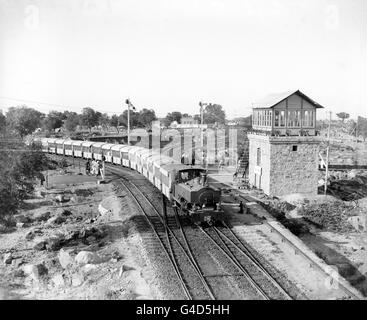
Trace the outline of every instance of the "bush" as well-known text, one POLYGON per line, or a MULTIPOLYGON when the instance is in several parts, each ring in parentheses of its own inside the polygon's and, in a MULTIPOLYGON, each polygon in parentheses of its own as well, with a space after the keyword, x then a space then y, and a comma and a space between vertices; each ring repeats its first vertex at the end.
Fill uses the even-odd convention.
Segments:
POLYGON ((0 141, 0 145, 3 150, 0 154, 0 178, 0 219, 4 220, 7 216, 15 214, 23 201, 34 189, 34 180, 40 176, 41 171, 47 168, 47 158, 41 151, 39 146, 34 144, 27 146, 23 142, 13 143, 6 141, 0 141))

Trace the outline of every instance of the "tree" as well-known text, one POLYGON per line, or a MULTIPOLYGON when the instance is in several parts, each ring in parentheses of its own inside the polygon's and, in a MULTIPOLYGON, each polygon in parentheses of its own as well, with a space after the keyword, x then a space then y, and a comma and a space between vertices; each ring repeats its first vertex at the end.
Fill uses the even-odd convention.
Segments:
POLYGON ((64 126, 66 130, 70 132, 74 132, 76 129, 76 128, 80 123, 80 115, 79 115, 75 112, 68 112, 66 118, 64 122, 64 126))
POLYGON ((152 122, 157 119, 155 112, 153 109, 149 109, 143 108, 139 113, 139 121, 141 126, 146 127, 150 127, 152 122))
POLYGON ((336 117, 339 117, 344 123, 344 120, 349 118, 351 116, 347 113, 343 112, 335 114, 338 116, 336 117))
POLYGON ((221 105, 217 104, 211 104, 211 103, 207 105, 204 110, 204 123, 207 124, 213 124, 216 122, 220 123, 221 124, 225 124, 225 113, 221 105))
POLYGON ((34 179, 40 177, 41 171, 46 169, 47 165, 47 159, 45 155, 41 150, 40 145, 32 144, 28 146, 20 141, 17 143, 5 141, 0 141, 0 147, 4 150, 0 154, 0 162, 3 164, 0 167, 0 221, 5 222, 7 217, 17 212, 17 210, 23 201, 34 189, 34 179))
POLYGON ((44 114, 32 108, 28 108, 27 106, 21 106, 17 107, 10 107, 6 115, 6 121, 10 128, 14 130, 22 137, 28 134, 32 133, 41 126, 42 120, 44 118, 44 114))
POLYGON ((81 124, 88 127, 91 132, 91 127, 98 125, 98 121, 101 114, 102 113, 97 112, 91 108, 89 107, 83 109, 81 117, 81 124))
MULTIPOLYGON (((110 118, 107 113, 104 113, 100 115, 98 120, 99 124, 103 128, 107 129, 110 122, 110 118)), ((98 111, 97 114, 98 116, 98 111)))
MULTIPOLYGON (((139 126, 140 122, 139 118, 140 114, 141 113, 131 110, 130 111, 130 126, 131 128, 139 126)), ((120 121, 120 125, 121 124, 127 127, 127 110, 124 110, 123 114, 119 117, 120 121)))
POLYGON ((109 123, 109 125, 115 128, 116 128, 118 134, 119 132, 119 128, 118 130, 119 122, 119 118, 118 116, 114 114, 114 115, 111 116, 109 123))
POLYGON ((165 126, 167 126, 168 127, 173 121, 177 121, 179 124, 181 121, 182 116, 181 112, 177 111, 173 111, 173 112, 167 114, 165 119, 164 122, 165 126))
POLYGON ((6 130, 6 118, 0 111, 0 133, 4 133, 6 130))
POLYGON ((44 118, 43 122, 43 126, 46 130, 51 131, 52 131, 63 126, 63 121, 65 118, 64 114, 62 112, 54 111, 50 111, 48 115, 44 118))
POLYGON ((366 118, 359 116, 357 120, 357 136, 362 136, 364 140, 367 138, 367 118, 366 118))

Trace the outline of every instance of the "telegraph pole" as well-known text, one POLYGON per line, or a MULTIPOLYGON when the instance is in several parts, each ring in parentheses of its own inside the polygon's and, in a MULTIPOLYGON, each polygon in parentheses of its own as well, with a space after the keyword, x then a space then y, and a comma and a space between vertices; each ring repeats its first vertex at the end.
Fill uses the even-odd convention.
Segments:
POLYGON ((333 112, 329 111, 329 123, 327 137, 327 147, 326 162, 325 179, 324 191, 324 195, 326 195, 327 191, 328 172, 329 170, 329 157, 330 141, 330 137, 331 121, 331 117, 332 113, 333 112))
POLYGON ((128 145, 130 145, 130 106, 133 110, 137 110, 136 109, 129 99, 126 99, 125 102, 128 106, 127 121, 127 133, 128 141, 128 145))
POLYGON ((201 151, 203 162, 204 160, 204 136, 203 132, 204 116, 204 106, 208 105, 206 104, 208 103, 199 102, 200 109, 201 123, 201 151))

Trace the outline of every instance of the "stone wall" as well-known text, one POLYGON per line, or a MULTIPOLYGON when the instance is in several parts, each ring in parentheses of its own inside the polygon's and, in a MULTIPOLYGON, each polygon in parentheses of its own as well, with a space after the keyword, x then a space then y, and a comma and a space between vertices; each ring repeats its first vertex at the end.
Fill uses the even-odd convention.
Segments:
POLYGON ((270 171, 270 181, 269 194, 280 196, 294 193, 313 194, 317 194, 318 184, 318 144, 310 141, 298 141, 271 142, 270 171), (293 148, 297 148, 297 150, 293 152, 293 148))
POLYGON ((274 196, 280 196, 294 193, 313 194, 317 194, 318 182, 318 159, 319 141, 317 137, 274 137, 263 135, 249 134, 249 183, 263 190, 266 194, 274 196), (257 150, 259 147, 261 151, 261 166, 262 174, 259 186, 259 177, 255 174, 257 163, 257 150))

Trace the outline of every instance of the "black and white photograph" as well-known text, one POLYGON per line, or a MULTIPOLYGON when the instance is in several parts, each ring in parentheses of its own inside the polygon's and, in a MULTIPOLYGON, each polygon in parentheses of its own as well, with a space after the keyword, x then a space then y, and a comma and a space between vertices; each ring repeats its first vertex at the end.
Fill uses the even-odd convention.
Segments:
POLYGON ((143 317, 157 316, 161 318, 194 315, 232 316, 231 303, 258 300, 367 300, 367 109, 367 1, 361 0, 0 0, 0 300, 121 300, 131 302, 132 314, 143 317))

